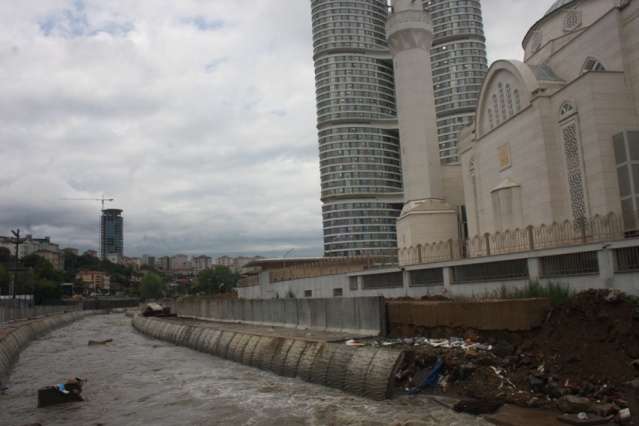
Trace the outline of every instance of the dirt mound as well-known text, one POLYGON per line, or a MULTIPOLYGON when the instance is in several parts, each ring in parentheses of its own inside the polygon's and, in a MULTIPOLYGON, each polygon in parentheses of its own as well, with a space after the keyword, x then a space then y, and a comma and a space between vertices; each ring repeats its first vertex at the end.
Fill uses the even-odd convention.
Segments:
MULTIPOLYGON (((627 406, 624 396, 625 383, 639 377, 638 365, 632 362, 639 359, 639 312, 633 303, 614 290, 601 289, 581 292, 564 304, 552 309, 541 329, 527 333, 488 332, 473 330, 447 330, 462 337, 472 336, 472 340, 492 345, 490 350, 478 350, 457 347, 443 348, 420 343, 420 339, 407 339, 406 356, 398 377, 398 385, 405 389, 418 385, 421 378, 426 376, 438 359, 444 359, 440 374, 439 386, 429 392, 442 392, 483 399, 498 399, 518 405, 557 409, 560 398, 572 395, 588 398, 591 402, 591 411, 607 415, 627 406)), ((441 330, 433 330, 441 338, 441 330)))
POLYGON ((639 358, 639 313, 636 306, 622 296, 608 290, 590 290, 578 294, 565 304, 554 309, 534 342, 537 356, 550 367, 556 367, 562 376, 583 382, 596 379, 617 385, 621 385, 636 375, 637 371, 631 363, 639 358))

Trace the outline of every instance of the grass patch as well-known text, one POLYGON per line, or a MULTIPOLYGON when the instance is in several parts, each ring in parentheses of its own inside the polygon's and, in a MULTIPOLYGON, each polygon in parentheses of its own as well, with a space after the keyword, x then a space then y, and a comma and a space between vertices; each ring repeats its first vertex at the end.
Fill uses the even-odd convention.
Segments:
POLYGON ((560 282, 549 281, 544 284, 540 283, 538 279, 529 279, 527 283, 520 289, 516 289, 510 292, 501 292, 506 296, 505 298, 519 299, 532 298, 549 298, 551 301, 551 305, 554 306, 564 303, 574 295, 575 291, 570 289, 568 284, 560 282))

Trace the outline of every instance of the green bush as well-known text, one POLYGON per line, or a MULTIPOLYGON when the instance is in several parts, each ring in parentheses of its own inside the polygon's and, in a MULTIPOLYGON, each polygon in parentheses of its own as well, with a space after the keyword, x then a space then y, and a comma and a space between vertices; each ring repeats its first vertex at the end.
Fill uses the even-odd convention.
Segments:
POLYGON ((565 302, 573 296, 575 292, 571 290, 568 284, 559 282, 549 281, 542 285, 537 279, 529 279, 523 288, 514 290, 506 297, 509 298, 519 299, 532 298, 550 298, 552 307, 565 302))

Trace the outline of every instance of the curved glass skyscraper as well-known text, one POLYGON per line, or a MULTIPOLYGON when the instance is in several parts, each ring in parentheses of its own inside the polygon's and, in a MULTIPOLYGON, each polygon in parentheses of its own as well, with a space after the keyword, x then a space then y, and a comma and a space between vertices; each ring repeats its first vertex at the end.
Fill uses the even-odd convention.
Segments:
POLYGON ((479 0, 432 0, 423 2, 424 8, 429 11, 433 23, 434 37, 431 53, 439 145, 441 162, 444 164, 457 162, 456 142, 461 128, 465 127, 475 116, 475 109, 482 82, 488 68, 487 61, 480 2, 479 0))
MULTIPOLYGON (((386 0, 311 0, 316 88, 318 140, 320 153, 321 197, 323 206, 324 253, 329 256, 350 256, 382 253, 397 247, 396 221, 403 207, 402 174, 392 58, 387 46, 385 28, 389 7, 386 0)), ((424 8, 430 12, 435 34, 431 55, 437 117, 439 151, 442 163, 457 162, 456 142, 459 132, 474 116, 476 102, 487 65, 479 0, 423 0, 424 8)))
POLYGON ((385 26, 388 14, 386 0, 354 0, 348 1, 312 0, 312 11, 321 184, 321 198, 323 203, 324 253, 330 256, 351 256, 381 253, 397 247, 395 223, 402 207, 402 177, 395 102, 392 59, 386 45, 385 26))

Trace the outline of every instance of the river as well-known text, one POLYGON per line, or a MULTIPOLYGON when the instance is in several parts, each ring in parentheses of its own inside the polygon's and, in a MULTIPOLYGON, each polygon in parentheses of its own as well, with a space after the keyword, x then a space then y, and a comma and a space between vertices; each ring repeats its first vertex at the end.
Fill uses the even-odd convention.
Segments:
POLYGON ((337 390, 275 375, 271 373, 149 338, 132 329, 130 318, 121 313, 87 317, 31 343, 21 354, 0 397, 0 425, 8 426, 38 423, 42 425, 262 425, 444 425, 459 426, 488 425, 483 419, 449 410, 423 396, 399 396, 392 400, 374 401, 350 395, 337 390), (62 383, 75 377, 88 379, 83 393, 89 400, 37 409, 37 388, 62 383), (112 344, 88 346, 88 341, 113 339, 112 344))

